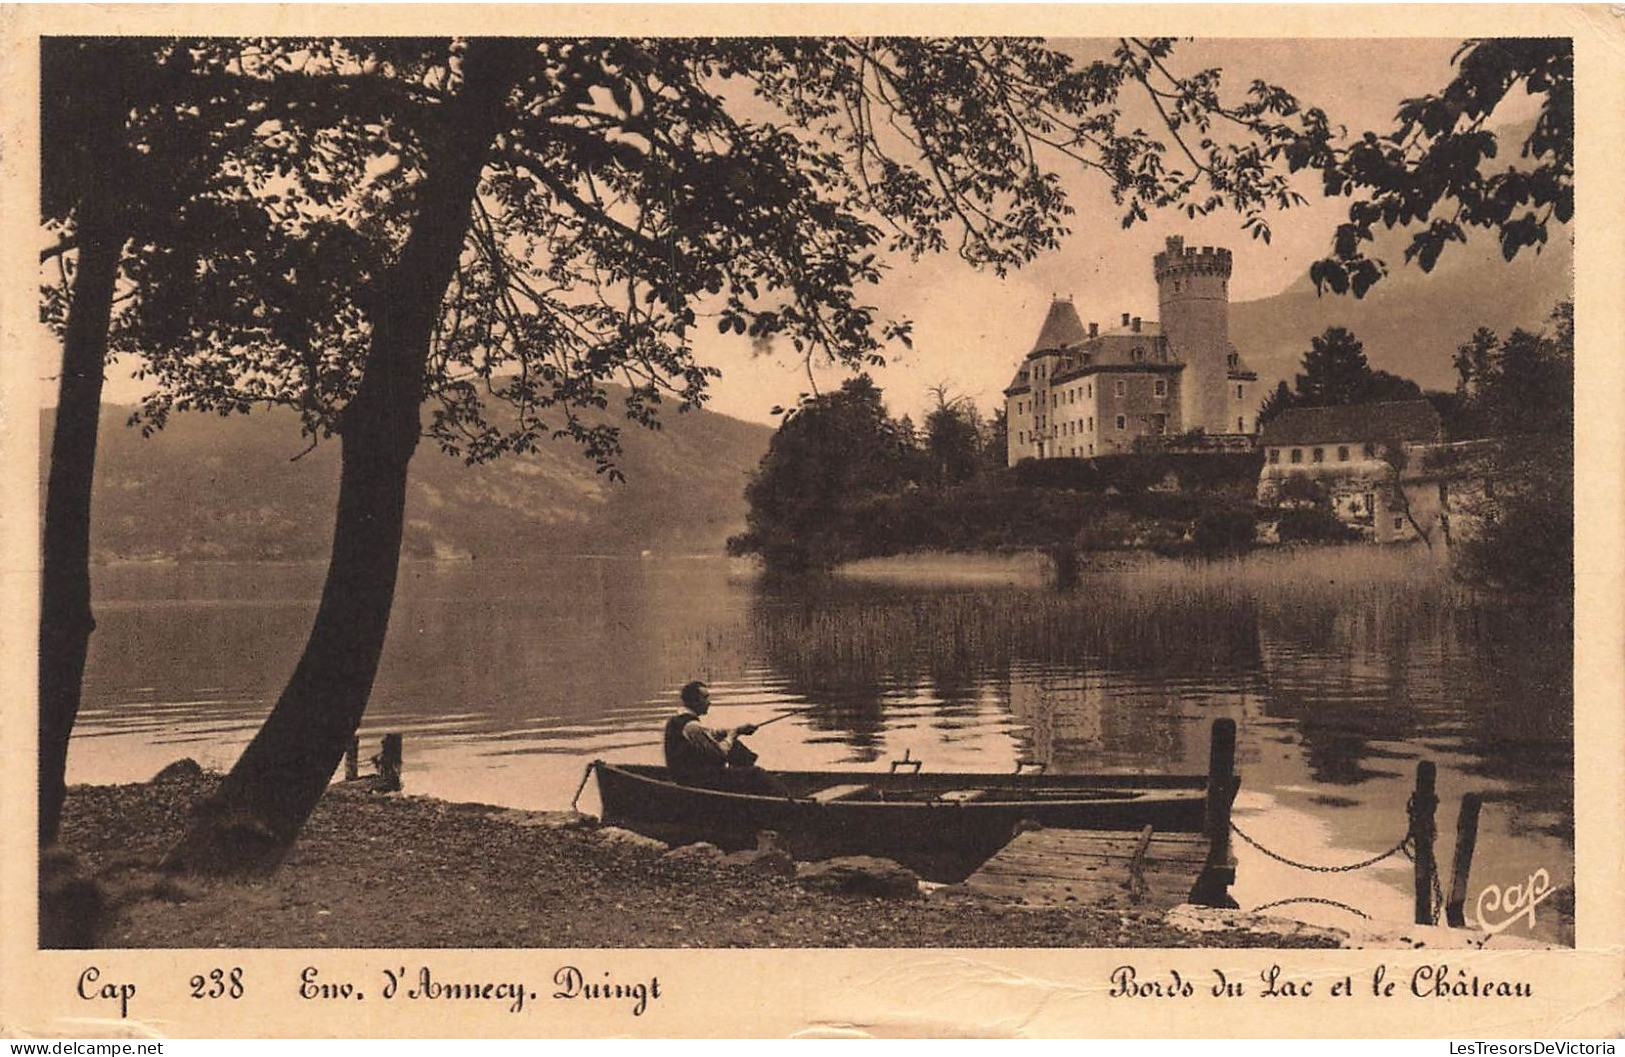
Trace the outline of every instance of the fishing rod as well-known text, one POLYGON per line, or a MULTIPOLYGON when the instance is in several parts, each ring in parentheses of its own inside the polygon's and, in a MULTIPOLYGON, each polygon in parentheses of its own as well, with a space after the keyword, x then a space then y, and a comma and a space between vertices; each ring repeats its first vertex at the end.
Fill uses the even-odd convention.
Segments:
POLYGON ((766 726, 784 719, 811 711, 818 705, 808 705, 786 711, 759 723, 745 725, 753 726, 758 730, 766 726))
POLYGON ((809 705, 782 713, 772 718, 756 724, 745 724, 731 731, 725 751, 728 765, 739 767, 751 767, 760 757, 739 739, 743 734, 746 727, 750 728, 748 733, 753 734, 765 726, 789 717, 809 711, 816 706, 809 705))
MULTIPOLYGON (((753 724, 742 724, 742 726, 751 726, 758 730, 766 726, 784 719, 811 711, 818 705, 808 705, 786 711, 769 719, 753 724)), ((652 740, 617 746, 618 749, 637 749, 655 747, 663 744, 663 740, 652 740)), ((744 707, 742 706, 728 706, 732 707, 744 707)))

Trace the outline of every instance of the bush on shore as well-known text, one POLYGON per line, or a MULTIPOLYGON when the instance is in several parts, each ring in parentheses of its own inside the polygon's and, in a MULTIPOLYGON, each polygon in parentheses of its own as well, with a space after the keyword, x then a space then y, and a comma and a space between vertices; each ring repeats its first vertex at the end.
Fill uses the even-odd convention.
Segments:
POLYGON ((865 492, 815 510, 803 509, 793 523, 756 517, 749 532, 730 541, 731 554, 759 554, 771 572, 794 573, 831 568, 844 562, 920 551, 983 552, 1017 549, 1102 551, 1143 548, 1165 555, 1194 554, 1204 556, 1237 553, 1250 547, 1254 541, 1256 458, 1243 456, 1137 456, 1085 461, 1071 459, 1024 462, 1013 468, 955 485, 865 492))

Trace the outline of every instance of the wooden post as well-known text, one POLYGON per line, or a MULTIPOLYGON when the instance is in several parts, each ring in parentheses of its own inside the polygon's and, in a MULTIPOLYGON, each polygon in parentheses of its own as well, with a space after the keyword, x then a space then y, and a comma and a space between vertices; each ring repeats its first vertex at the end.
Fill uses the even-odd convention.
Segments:
POLYGON ((1464 904, 1466 899, 1468 878, 1475 849, 1481 802, 1480 794, 1468 793, 1463 796, 1457 822, 1457 837, 1453 860, 1451 884, 1446 904, 1447 923, 1452 927, 1465 927, 1464 904))
POLYGON ((359 777, 359 737, 352 736, 346 749, 345 758, 345 781, 357 781, 359 777))
POLYGON ((384 735, 380 754, 374 760, 377 770, 377 775, 374 792, 391 792, 400 791, 402 787, 401 773, 403 764, 403 736, 397 732, 384 735))
POLYGON ((1209 844, 1206 862, 1190 894, 1190 902, 1211 907, 1238 908, 1237 904, 1228 891, 1235 878, 1235 864, 1231 853, 1230 832, 1231 807, 1240 784, 1234 774, 1236 723, 1232 719, 1216 719, 1212 726, 1204 830, 1209 844))
POLYGON ((1414 907, 1416 924, 1433 924, 1432 892, 1435 876, 1435 867, 1433 851, 1436 834, 1436 819, 1437 798, 1435 792, 1436 767, 1432 761, 1425 760, 1418 763, 1412 802, 1412 830, 1414 841, 1415 866, 1414 907))
POLYGON ((1154 830, 1153 826, 1148 824, 1143 827, 1140 834, 1129 865, 1129 876, 1127 884, 1132 902, 1139 902, 1145 897, 1148 888, 1144 873, 1145 862, 1154 830))

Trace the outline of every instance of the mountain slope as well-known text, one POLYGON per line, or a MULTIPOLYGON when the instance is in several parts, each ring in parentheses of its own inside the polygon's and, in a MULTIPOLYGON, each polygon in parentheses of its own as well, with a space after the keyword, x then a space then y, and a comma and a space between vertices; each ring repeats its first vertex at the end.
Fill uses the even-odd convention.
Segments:
MULTIPOLYGON (((629 424, 623 431, 622 484, 599 475, 570 441, 554 442, 538 453, 471 468, 424 443, 411 466, 404 552, 407 556, 518 559, 540 554, 669 552, 718 554, 726 537, 744 527, 746 475, 757 466, 772 433, 769 428, 702 411, 664 416, 664 428, 654 433, 629 424)), ((227 418, 199 414, 175 415, 164 431, 146 440, 124 425, 130 409, 110 406, 103 411, 94 503, 93 553, 97 561, 125 559, 280 560, 322 559, 328 554, 338 479, 338 444, 330 440, 293 462, 304 446, 292 413, 274 410, 227 418)), ((51 412, 43 413, 42 426, 48 447, 51 412)))
POLYGON ((1374 255, 1387 260, 1391 273, 1362 300, 1328 293, 1320 297, 1307 277, 1273 297, 1230 306, 1230 338, 1246 362, 1259 374, 1262 392, 1273 389, 1278 379, 1292 380, 1312 339, 1330 326, 1345 326, 1363 343, 1370 365, 1410 378, 1426 388, 1453 390, 1456 380, 1451 361, 1455 350, 1483 325, 1504 336, 1514 328, 1539 329, 1556 302, 1572 296, 1573 251, 1568 230, 1554 226, 1549 243, 1538 256, 1527 249, 1510 263, 1503 261, 1493 240, 1481 239, 1448 249, 1431 274, 1403 262, 1404 236, 1381 240, 1374 255))

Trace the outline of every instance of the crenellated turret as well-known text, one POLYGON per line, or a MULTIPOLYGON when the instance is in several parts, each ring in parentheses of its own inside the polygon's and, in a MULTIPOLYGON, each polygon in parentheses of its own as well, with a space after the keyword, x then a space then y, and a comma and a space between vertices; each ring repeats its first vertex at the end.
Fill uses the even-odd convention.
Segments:
POLYGON ((1185 248, 1182 236, 1168 236, 1165 251, 1154 255, 1154 275, 1160 286, 1164 281, 1176 278, 1210 276, 1227 281, 1232 271, 1232 252, 1226 248, 1209 246, 1185 248))
POLYGON ((1181 416, 1183 430, 1200 429, 1212 435, 1235 431, 1234 418, 1227 398, 1230 344, 1228 334, 1228 282, 1232 269, 1232 256, 1228 249, 1207 246, 1186 248, 1181 236, 1168 237, 1165 251, 1154 255, 1154 273, 1158 284, 1161 324, 1172 357, 1186 365, 1181 388, 1181 416))

